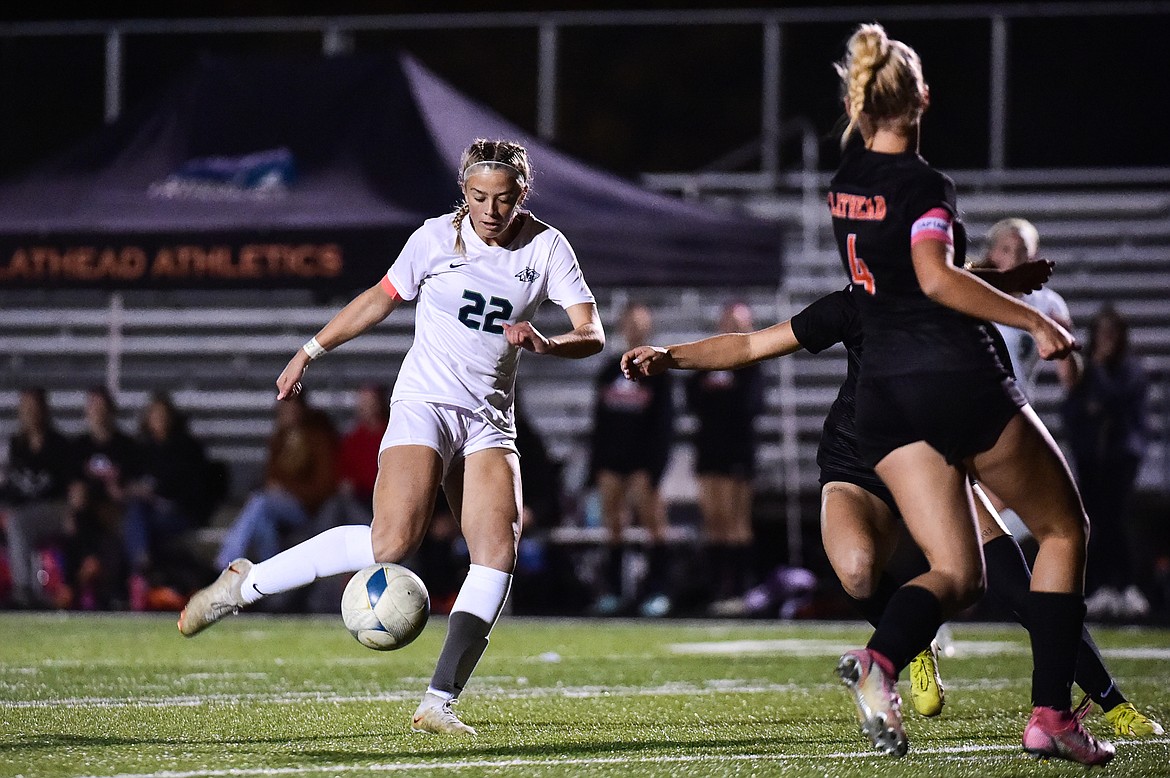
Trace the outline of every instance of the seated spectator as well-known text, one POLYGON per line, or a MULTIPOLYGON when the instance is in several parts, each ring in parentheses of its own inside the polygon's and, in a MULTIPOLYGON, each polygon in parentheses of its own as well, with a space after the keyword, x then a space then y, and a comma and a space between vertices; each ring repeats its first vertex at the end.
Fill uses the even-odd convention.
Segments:
POLYGON ((340 441, 338 473, 342 492, 360 503, 370 515, 367 520, 372 520, 372 503, 374 487, 377 475, 379 451, 389 417, 389 392, 386 386, 378 384, 366 384, 359 388, 356 395, 353 422, 340 441))
POLYGON ((42 387, 30 387, 20 391, 17 410, 18 429, 9 442, 6 468, 0 472, 0 523, 3 527, 7 545, 7 558, 12 587, 10 602, 14 607, 23 608, 44 605, 62 606, 68 603, 60 600, 65 591, 49 592, 37 580, 32 558, 42 544, 62 538, 67 532, 66 490, 73 473, 70 443, 54 426, 45 391, 42 387))
MULTIPOLYGON (((353 421, 340 441, 338 453, 338 492, 324 501, 313 520, 295 532, 291 540, 297 541, 314 536, 332 527, 349 524, 370 524, 372 520, 373 492, 378 470, 378 457, 389 416, 389 389, 383 385, 370 383, 362 386, 356 392, 353 421)), ((304 606, 308 611, 318 613, 335 612, 349 576, 321 578, 302 591, 304 606)))
POLYGON ((217 556, 218 567, 225 568, 236 558, 247 557, 267 559, 281 551, 285 544, 282 535, 292 530, 306 527, 326 502, 338 492, 337 458, 338 454, 338 437, 333 423, 323 411, 309 407, 304 391, 277 403, 274 430, 270 438, 264 486, 251 495, 228 530, 217 556))
POLYGON ((77 437, 74 443, 77 465, 77 479, 70 485, 69 510, 73 530, 67 554, 70 577, 77 593, 76 606, 85 609, 118 607, 126 602, 126 580, 122 536, 127 484, 136 478, 136 468, 140 459, 135 441, 117 427, 115 400, 106 388, 98 386, 88 389, 85 406, 86 431, 77 437))
MULTIPOLYGON (((150 607, 149 596, 154 591, 155 606, 168 604, 158 596, 167 593, 164 581, 177 579, 174 571, 161 570, 155 563, 161 550, 183 533, 205 524, 222 490, 222 484, 212 483, 210 465, 202 445, 189 431, 186 418, 179 412, 166 392, 156 392, 143 410, 139 440, 141 460, 135 479, 129 486, 123 537, 126 558, 131 570, 130 587, 130 606, 134 611, 150 607)), ((169 599, 169 607, 182 607, 181 599, 177 594, 169 599)))

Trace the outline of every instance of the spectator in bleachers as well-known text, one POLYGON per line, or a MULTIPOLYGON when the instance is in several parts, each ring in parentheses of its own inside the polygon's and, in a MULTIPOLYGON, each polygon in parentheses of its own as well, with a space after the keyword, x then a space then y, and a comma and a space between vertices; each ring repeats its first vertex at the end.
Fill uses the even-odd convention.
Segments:
MULTIPOLYGON (((389 417, 389 392, 386 386, 372 383, 361 386, 356 393, 353 421, 341 439, 339 451, 339 478, 342 492, 363 506, 367 510, 366 522, 372 518, 372 501, 377 474, 378 454, 389 417)), ((365 523, 358 520, 351 523, 365 523)))
POLYGON ((339 486, 337 467, 339 441, 335 427, 326 413, 310 406, 303 391, 277 403, 274 429, 270 438, 264 485, 251 495, 228 530, 217 556, 218 565, 226 567, 235 559, 251 554, 267 559, 285 548, 284 534, 305 527, 327 501, 337 494, 339 486))
MULTIPOLYGON (((754 584, 752 550, 752 500, 756 453, 754 421, 763 408, 763 376, 759 363, 734 370, 718 370, 695 372, 686 379, 686 395, 689 407, 699 421, 696 439, 696 470, 699 482, 699 505, 704 527, 704 543, 712 581, 708 591, 713 605, 739 596, 754 584)), ((730 301, 722 308, 718 328, 720 333, 745 333, 753 330, 751 308, 741 301, 730 301)))
MULTIPOLYGON (((665 616, 673 607, 668 589, 669 555, 666 539, 667 521, 666 510, 658 489, 673 446, 675 410, 672 395, 672 379, 667 372, 637 383, 626 380, 621 370, 620 354, 607 360, 596 376, 590 471, 599 492, 602 521, 607 531, 607 547, 601 582, 602 590, 592 609, 598 615, 611 615, 638 606, 644 616, 665 616), (648 531, 647 572, 640 592, 624 592, 622 584, 624 565, 623 531, 631 516, 648 531)), ((629 349, 647 342, 652 331, 652 313, 646 304, 632 301, 621 312, 619 327, 629 349)))
MULTIPOLYGON (((338 450, 338 491, 325 500, 310 522, 293 533, 289 541, 298 542, 337 526, 367 524, 373 521, 373 498, 378 469, 378 455, 389 418, 389 388, 379 383, 362 384, 356 392, 353 418, 340 440, 338 450)), ((317 614, 335 611, 349 576, 332 576, 316 580, 300 593, 306 609, 317 614)))
POLYGON ((67 532, 66 490, 73 473, 71 448, 68 439, 55 428, 45 391, 41 386, 21 389, 18 402, 18 429, 9 441, 7 465, 0 473, 0 521, 6 542, 9 572, 12 584, 10 603, 19 609, 44 603, 44 586, 37 581, 32 558, 42 543, 63 537, 67 532))
POLYGON ((129 584, 130 607, 134 610, 165 606, 169 609, 178 609, 182 604, 179 594, 167 598, 166 570, 159 569, 156 559, 165 546, 183 533, 205 524, 223 488, 211 478, 211 467, 202 444, 189 431, 186 417, 177 409, 167 392, 155 392, 141 414, 139 443, 141 459, 135 479, 129 486, 123 537, 126 557, 131 573, 129 584))
POLYGON ((69 505, 73 531, 69 551, 69 566, 76 593, 75 605, 83 609, 118 607, 126 603, 126 579, 122 537, 128 484, 137 477, 137 468, 141 460, 136 442, 118 427, 116 403, 105 387, 95 386, 87 391, 85 405, 86 430, 73 441, 78 464, 78 479, 70 486, 69 505))
POLYGON ((1087 353, 1081 376, 1068 393, 1061 409, 1084 504, 1091 521, 1086 577, 1088 615, 1139 618, 1148 615, 1150 605, 1135 580, 1128 537, 1132 499, 1139 469, 1148 443, 1147 395, 1149 382, 1139 359, 1130 353, 1127 323, 1114 307, 1105 304, 1091 321, 1087 353))

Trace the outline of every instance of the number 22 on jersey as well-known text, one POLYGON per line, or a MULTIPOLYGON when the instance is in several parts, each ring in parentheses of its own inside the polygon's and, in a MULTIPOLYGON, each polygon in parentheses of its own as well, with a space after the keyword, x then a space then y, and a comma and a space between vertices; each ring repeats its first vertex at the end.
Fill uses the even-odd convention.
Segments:
POLYGON ((876 287, 874 276, 863 259, 856 254, 856 234, 850 233, 847 237, 847 250, 850 273, 852 282, 856 285, 860 285, 868 294, 875 295, 876 287))

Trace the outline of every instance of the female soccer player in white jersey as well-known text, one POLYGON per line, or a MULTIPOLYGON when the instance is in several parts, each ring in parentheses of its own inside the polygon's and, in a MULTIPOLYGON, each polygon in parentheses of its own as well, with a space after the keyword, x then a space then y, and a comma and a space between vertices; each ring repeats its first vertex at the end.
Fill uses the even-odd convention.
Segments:
POLYGON ((375 326, 406 300, 417 301, 415 339, 403 362, 392 396, 389 421, 381 446, 372 526, 339 526, 326 531, 263 562, 233 561, 212 585, 194 594, 178 621, 180 632, 190 637, 227 615, 268 595, 303 586, 320 577, 356 571, 376 562, 399 562, 423 540, 440 485, 459 522, 470 553, 470 570, 451 611, 446 638, 432 680, 412 720, 414 730, 443 734, 476 734, 451 709, 487 646, 488 636, 508 596, 520 533, 521 485, 513 410, 515 378, 521 351, 579 359, 601 352, 605 333, 592 295, 566 237, 521 208, 531 186, 532 172, 526 149, 513 142, 478 139, 464 151, 459 182, 466 200, 455 213, 427 220, 408 241, 380 283, 359 294, 295 354, 277 380, 278 400, 298 392, 308 363, 375 326), (529 322, 546 298, 565 308, 573 330, 548 338, 529 322))

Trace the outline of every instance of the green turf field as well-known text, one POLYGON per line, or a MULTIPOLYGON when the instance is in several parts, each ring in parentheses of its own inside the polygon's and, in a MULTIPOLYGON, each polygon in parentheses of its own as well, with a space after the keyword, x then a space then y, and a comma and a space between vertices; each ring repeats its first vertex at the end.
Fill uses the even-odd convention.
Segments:
MULTIPOLYGON (((907 713, 911 753, 900 761, 871 752, 857 732, 851 705, 832 672, 838 653, 862 643, 869 632, 859 624, 725 622, 576 621, 503 619, 458 711, 481 734, 467 741, 409 733, 409 718, 428 679, 446 624, 436 618, 416 643, 398 652, 378 653, 356 644, 337 619, 239 616, 191 640, 178 636, 171 617, 0 614, 0 776, 287 776, 301 778, 398 774, 480 776, 710 776, 1084 776, 1081 766, 1031 761, 1017 745, 1026 718, 1030 662, 1022 630, 960 623, 954 627, 957 656, 942 661, 949 697, 943 717, 928 721, 907 713)), ((1137 706, 1170 725, 1170 631, 1101 629, 1096 634, 1116 675, 1137 706)), ((1119 755, 1101 776, 1170 776, 1170 736, 1147 740, 1115 739, 1119 755)), ((1096 711, 1089 724, 1098 735, 1106 732, 1104 718, 1096 711)))

